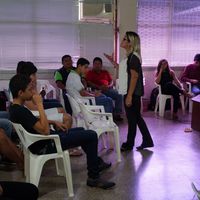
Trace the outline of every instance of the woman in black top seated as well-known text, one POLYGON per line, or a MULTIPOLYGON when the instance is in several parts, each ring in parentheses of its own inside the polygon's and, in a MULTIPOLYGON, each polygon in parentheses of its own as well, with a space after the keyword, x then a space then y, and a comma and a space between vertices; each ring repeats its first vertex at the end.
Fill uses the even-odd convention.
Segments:
POLYGON ((159 61, 157 68, 156 77, 155 82, 161 86, 161 90, 162 94, 172 95, 174 99, 173 112, 173 119, 178 119, 177 113, 178 111, 179 102, 179 98, 180 94, 182 94, 188 97, 190 97, 190 93, 189 95, 184 89, 182 85, 176 76, 174 71, 171 69, 170 68, 167 60, 165 59, 163 59, 159 61))

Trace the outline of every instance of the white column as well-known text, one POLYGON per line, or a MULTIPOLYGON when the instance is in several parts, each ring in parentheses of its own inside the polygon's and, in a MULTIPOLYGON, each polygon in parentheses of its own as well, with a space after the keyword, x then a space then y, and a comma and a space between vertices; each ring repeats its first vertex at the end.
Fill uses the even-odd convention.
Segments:
MULTIPOLYGON (((118 0, 118 16, 119 34, 119 45, 126 31, 136 31, 137 33, 137 0, 118 0)), ((123 56, 124 58, 124 50, 119 48, 119 58, 120 60, 123 56)))

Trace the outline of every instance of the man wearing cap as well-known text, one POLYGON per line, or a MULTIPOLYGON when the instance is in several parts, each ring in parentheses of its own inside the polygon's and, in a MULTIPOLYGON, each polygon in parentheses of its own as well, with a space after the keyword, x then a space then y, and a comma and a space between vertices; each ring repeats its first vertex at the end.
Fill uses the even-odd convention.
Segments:
POLYGON ((181 77, 181 81, 184 82, 190 82, 192 86, 191 90, 194 95, 196 95, 200 94, 200 54, 196 54, 194 58, 194 63, 189 65, 185 67, 184 71, 181 77))

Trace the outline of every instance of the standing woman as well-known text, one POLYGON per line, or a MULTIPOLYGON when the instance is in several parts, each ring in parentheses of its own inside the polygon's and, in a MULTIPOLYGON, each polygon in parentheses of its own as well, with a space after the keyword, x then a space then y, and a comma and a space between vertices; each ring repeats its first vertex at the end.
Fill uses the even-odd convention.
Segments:
MULTIPOLYGON (((132 150, 135 142, 136 132, 138 126, 142 135, 142 144, 137 147, 137 150, 141 150, 145 148, 154 146, 150 133, 144 120, 141 115, 140 109, 141 107, 141 96, 143 96, 144 92, 143 80, 143 76, 141 64, 142 64, 140 49, 140 39, 138 34, 134 32, 128 31, 125 35, 120 45, 120 46, 126 50, 127 60, 125 67, 126 69, 126 73, 120 73, 120 71, 123 66, 117 65, 113 61, 112 57, 104 54, 116 67, 119 66, 119 82, 120 84, 120 79, 125 80, 127 79, 126 90, 124 97, 124 104, 127 118, 128 122, 128 130, 127 141, 123 143, 121 147, 121 151, 127 151, 132 150)), ((124 69, 121 70, 124 71, 124 69)))

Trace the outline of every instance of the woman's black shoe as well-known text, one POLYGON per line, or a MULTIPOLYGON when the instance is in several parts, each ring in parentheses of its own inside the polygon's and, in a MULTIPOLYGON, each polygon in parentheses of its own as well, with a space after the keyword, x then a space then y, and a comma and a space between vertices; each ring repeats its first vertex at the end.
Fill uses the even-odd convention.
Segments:
POLYGON ((123 143, 121 147, 121 151, 123 152, 128 151, 130 151, 134 148, 131 146, 127 145, 127 143, 123 143))
POLYGON ((143 144, 135 148, 138 150, 143 150, 145 148, 155 147, 154 146, 153 142, 152 144, 143 145, 143 144))

